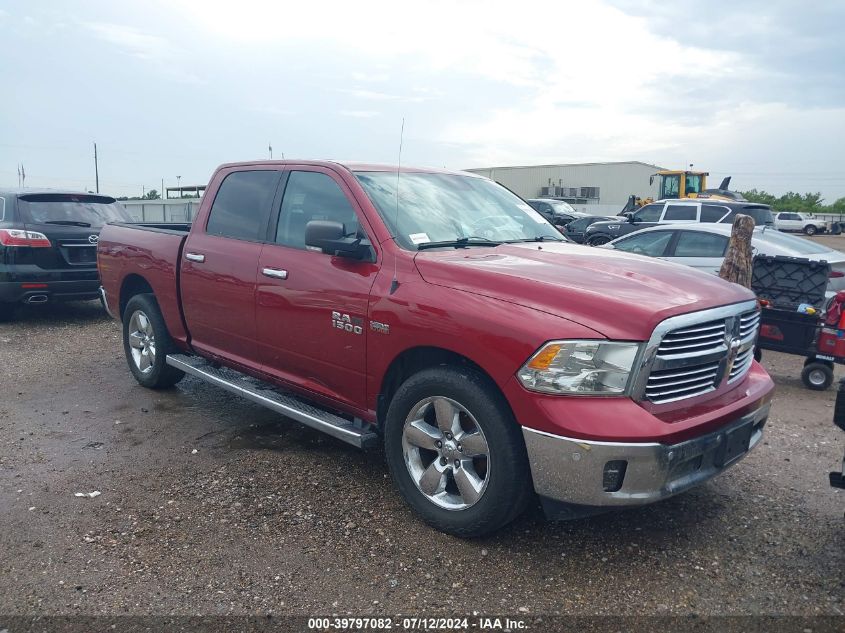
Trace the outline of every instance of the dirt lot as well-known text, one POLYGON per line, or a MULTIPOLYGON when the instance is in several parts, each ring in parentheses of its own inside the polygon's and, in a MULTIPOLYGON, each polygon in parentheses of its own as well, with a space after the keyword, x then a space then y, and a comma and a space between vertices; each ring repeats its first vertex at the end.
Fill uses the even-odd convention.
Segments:
POLYGON ((845 494, 828 487, 827 475, 842 459, 845 435, 831 425, 834 391, 810 392, 799 381, 802 359, 766 352, 763 362, 779 385, 763 445, 734 469, 704 486, 654 506, 565 523, 547 523, 536 509, 495 537, 469 543, 434 532, 417 521, 394 491, 380 453, 364 453, 189 378, 170 391, 152 392, 137 386, 125 366, 117 326, 93 302, 28 311, 19 321, 0 326, 0 614, 447 614, 479 612, 522 614, 844 614, 845 610, 845 494), (102 491, 95 499, 74 497, 74 492, 102 491))

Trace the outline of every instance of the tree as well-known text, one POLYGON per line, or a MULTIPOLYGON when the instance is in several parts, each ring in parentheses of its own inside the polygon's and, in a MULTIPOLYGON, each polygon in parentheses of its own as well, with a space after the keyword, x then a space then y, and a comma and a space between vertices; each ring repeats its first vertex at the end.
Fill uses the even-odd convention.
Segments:
POLYGON ((147 200, 155 200, 160 199, 160 195, 156 189, 150 189, 142 198, 142 199, 147 200))
POLYGON ((845 202, 840 203, 839 199, 834 205, 824 205, 822 196, 820 192, 799 194, 791 191, 779 197, 777 197, 764 191, 752 190, 741 193, 746 199, 752 202, 770 205, 775 212, 787 211, 805 213, 845 213, 845 202), (841 206, 836 207, 837 203, 841 206))

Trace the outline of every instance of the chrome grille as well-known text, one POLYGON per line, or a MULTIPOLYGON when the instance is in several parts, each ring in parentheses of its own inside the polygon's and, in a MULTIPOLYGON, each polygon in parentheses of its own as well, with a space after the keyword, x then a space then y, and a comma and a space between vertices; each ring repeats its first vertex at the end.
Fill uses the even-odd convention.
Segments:
POLYGON ((652 403, 661 404, 698 396, 716 390, 724 383, 733 383, 745 376, 751 366, 760 317, 754 301, 671 318, 659 325, 649 343, 652 352, 646 354, 647 378, 640 382, 639 395, 652 403), (735 359, 730 362, 731 354, 735 359))
POLYGON ((750 367, 754 357, 753 352, 755 348, 751 347, 746 350, 738 354, 730 371, 728 381, 729 384, 734 382, 743 376, 744 376, 750 367))
POLYGON ((658 370, 652 371, 649 377, 645 394, 647 398, 653 402, 666 402, 671 400, 684 398, 702 394, 715 389, 715 383, 719 368, 719 362, 714 362, 700 365, 687 367, 682 370, 658 370))
POLYGON ((725 320, 720 320, 672 331, 665 335, 658 349, 658 355, 663 357, 672 356, 698 355, 723 346, 725 341, 725 320))

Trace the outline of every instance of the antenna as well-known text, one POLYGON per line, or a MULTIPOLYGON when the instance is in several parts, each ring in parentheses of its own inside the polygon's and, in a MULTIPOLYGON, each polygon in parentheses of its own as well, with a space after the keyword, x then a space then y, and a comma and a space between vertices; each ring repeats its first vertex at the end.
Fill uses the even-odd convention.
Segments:
MULTIPOLYGON (((398 236, 399 200, 399 188, 401 168, 401 158, 403 142, 404 128, 404 118, 403 116, 400 132, 400 138, 398 158, 397 162, 396 197, 396 203, 394 227, 394 241, 395 243, 398 236)), ((397 258, 394 258, 394 273, 390 289, 389 294, 393 294, 398 287, 397 272, 397 258)))

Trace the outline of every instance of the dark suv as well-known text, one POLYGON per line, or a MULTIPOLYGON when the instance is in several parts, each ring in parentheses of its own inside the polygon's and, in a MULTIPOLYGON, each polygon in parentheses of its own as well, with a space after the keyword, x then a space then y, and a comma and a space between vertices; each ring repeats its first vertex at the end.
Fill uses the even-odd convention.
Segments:
POLYGON ((59 300, 82 300, 98 298, 99 280, 97 268, 96 249, 99 233, 105 223, 115 221, 133 221, 127 210, 113 198, 101 195, 42 190, 23 189, 11 191, 0 190, 0 316, 10 316, 17 304, 25 303, 33 304, 59 300))
POLYGON ((677 224, 702 222, 713 223, 731 223, 737 214, 749 215, 754 219, 757 226, 774 225, 774 219, 769 206, 741 201, 725 201, 709 199, 662 200, 646 205, 629 216, 614 221, 592 223, 585 231, 584 242, 592 246, 602 245, 616 238, 641 229, 661 224, 677 224))

